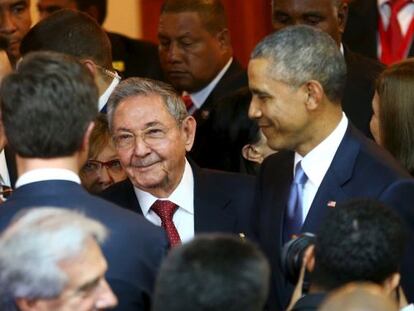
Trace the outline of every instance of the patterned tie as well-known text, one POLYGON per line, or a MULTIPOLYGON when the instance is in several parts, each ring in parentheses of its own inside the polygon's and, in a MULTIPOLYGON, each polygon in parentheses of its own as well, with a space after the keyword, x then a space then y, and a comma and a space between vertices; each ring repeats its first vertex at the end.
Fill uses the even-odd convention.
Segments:
POLYGON ((391 10, 391 13, 389 21, 389 25, 385 33, 386 39, 384 43, 388 46, 383 46, 382 61, 386 64, 391 64, 402 59, 401 49, 403 42, 403 36, 399 21, 398 20, 398 13, 412 0, 392 0, 388 2, 391 10))
POLYGON ((182 98, 186 107, 186 108, 189 113, 192 109, 194 105, 194 104, 190 96, 188 95, 183 95, 182 98))
POLYGON ((308 179, 301 166, 301 162, 298 162, 295 169, 295 174, 294 179, 291 186, 290 193, 287 205, 287 210, 285 215, 284 238, 285 242, 289 241, 293 235, 299 234, 301 229, 302 223, 302 203, 303 189, 304 185, 308 179))
POLYGON ((167 200, 156 200, 151 208, 160 218, 162 222, 162 227, 166 230, 167 234, 171 247, 173 247, 181 243, 181 240, 178 232, 173 222, 173 216, 175 212, 178 208, 178 206, 172 202, 167 200))

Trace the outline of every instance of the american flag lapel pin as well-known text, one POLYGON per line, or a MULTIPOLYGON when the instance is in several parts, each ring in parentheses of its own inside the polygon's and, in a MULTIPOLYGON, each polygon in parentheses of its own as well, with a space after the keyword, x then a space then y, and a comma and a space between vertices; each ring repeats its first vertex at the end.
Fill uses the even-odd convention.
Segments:
POLYGON ((335 208, 336 204, 336 201, 328 201, 327 206, 330 208, 335 208))
POLYGON ((239 233, 239 237, 241 240, 245 240, 246 238, 245 234, 243 233, 239 233))

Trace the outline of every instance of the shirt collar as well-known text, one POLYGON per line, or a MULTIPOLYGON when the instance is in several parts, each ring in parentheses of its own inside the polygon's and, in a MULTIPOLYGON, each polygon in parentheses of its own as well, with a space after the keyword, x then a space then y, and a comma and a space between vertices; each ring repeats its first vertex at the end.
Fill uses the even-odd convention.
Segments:
POLYGON ((111 83, 107 89, 105 91, 99 98, 98 108, 100 112, 102 110, 106 104, 110 96, 115 88, 119 83, 120 81, 120 77, 114 77, 111 83))
MULTIPOLYGON (((186 161, 183 176, 179 184, 175 190, 171 194, 168 198, 162 198, 162 200, 168 200, 174 203, 191 214, 194 214, 194 179, 192 170, 190 165, 186 159, 186 161)), ((150 212, 150 209, 154 202, 159 199, 151 194, 140 189, 134 186, 134 190, 138 200, 139 204, 144 216, 150 212)))
POLYGON ((210 94, 229 68, 233 60, 232 56, 227 63, 214 79, 205 87, 201 90, 197 92, 189 94, 194 104, 197 108, 198 110, 202 106, 210 94))
POLYGON ((49 168, 43 168, 31 170, 27 172, 20 176, 16 182, 15 187, 17 188, 24 185, 31 183, 50 180, 60 180, 71 181, 79 184, 81 183, 80 179, 78 175, 72 171, 67 169, 49 168))
POLYGON ((302 168, 308 178, 308 180, 318 187, 321 183, 326 173, 329 168, 337 150, 344 136, 348 126, 348 120, 344 113, 342 113, 342 117, 340 122, 331 134, 327 137, 307 154, 304 158, 297 153, 295 153, 294 168, 295 169, 298 162, 301 161, 302 168))

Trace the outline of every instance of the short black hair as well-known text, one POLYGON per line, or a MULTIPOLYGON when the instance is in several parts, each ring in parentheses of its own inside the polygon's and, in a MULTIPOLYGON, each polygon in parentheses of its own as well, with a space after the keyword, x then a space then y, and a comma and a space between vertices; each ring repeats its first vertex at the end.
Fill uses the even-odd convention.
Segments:
POLYGON ((62 9, 52 14, 39 22, 33 27, 30 30, 23 39, 21 45, 20 50, 22 55, 35 51, 51 51, 68 54, 80 59, 91 59, 98 65, 108 69, 112 68, 112 59, 111 44, 107 35, 100 25, 96 21, 86 14, 82 12, 66 9, 62 9))
POLYGON ((211 33, 216 33, 222 30, 227 28, 227 19, 224 7, 220 0, 166 0, 163 4, 161 8, 161 14, 172 13, 194 12, 198 13, 207 30, 211 33))
POLYGON ((2 117, 6 136, 10 145, 19 156, 26 158, 53 158, 73 155, 81 147, 85 133, 89 125, 97 116, 98 91, 91 73, 76 59, 67 55, 51 52, 35 52, 25 56, 15 72, 6 77, 2 82, 0 92, 2 117))
POLYGON ((102 25, 106 18, 107 12, 107 0, 75 0, 78 9, 84 12, 87 12, 90 7, 94 6, 97 10, 99 15, 97 21, 100 25, 102 25))
POLYGON ((331 290, 353 281, 367 281, 381 284, 394 273, 398 273, 404 252, 406 237, 406 231, 403 223, 393 210, 374 200, 366 199, 359 199, 340 204, 330 210, 318 233, 315 248, 315 267, 311 277, 312 283, 326 290, 331 290))
POLYGON ((162 311, 167 310, 172 311, 193 310, 224 311, 258 311, 262 309, 267 296, 269 277, 269 266, 263 254, 251 243, 233 236, 219 235, 200 235, 190 242, 172 250, 162 265, 156 283, 153 311, 162 311))

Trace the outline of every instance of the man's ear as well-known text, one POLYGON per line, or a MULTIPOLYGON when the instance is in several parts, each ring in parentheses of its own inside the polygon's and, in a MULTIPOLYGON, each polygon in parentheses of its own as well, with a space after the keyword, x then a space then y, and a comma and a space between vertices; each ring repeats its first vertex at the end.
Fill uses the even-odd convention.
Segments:
POLYGON ((398 287, 400 283, 401 276, 400 273, 396 273, 398 272, 391 274, 388 278, 384 280, 383 285, 384 291, 385 291, 387 295, 389 295, 395 291, 398 287))
POLYGON ((89 148, 89 143, 91 134, 95 125, 95 123, 94 122, 90 122, 90 123, 87 128, 87 129, 84 134, 81 147, 81 151, 86 151, 86 154, 88 154, 89 148))
POLYGON ((97 68, 95 64, 92 60, 86 59, 82 60, 81 59, 81 63, 90 71, 94 78, 96 76, 97 72, 97 68))
POLYGON ((311 81, 306 82, 304 86, 307 97, 306 100, 306 107, 308 111, 312 111, 317 110, 320 106, 320 102, 321 104, 324 95, 324 91, 322 86, 318 81, 314 80, 309 80, 311 81))
POLYGON ((227 28, 224 28, 224 29, 220 31, 215 35, 219 43, 221 49, 227 51, 231 46, 230 32, 229 31, 227 28))
POLYGON ((341 2, 338 6, 338 13, 337 11, 338 23, 339 30, 342 36, 343 32, 344 33, 347 21, 348 15, 348 5, 345 1, 341 1, 341 2))
POLYGON ((311 272, 314 270, 315 262, 315 254, 314 250, 315 246, 314 245, 310 245, 306 250, 303 257, 303 261, 305 262, 306 268, 307 271, 311 272))
POLYGON ((195 137, 196 129, 196 121, 193 116, 187 116, 182 122, 181 127, 181 131, 185 141, 185 148, 188 153, 191 149, 193 145, 195 137))

